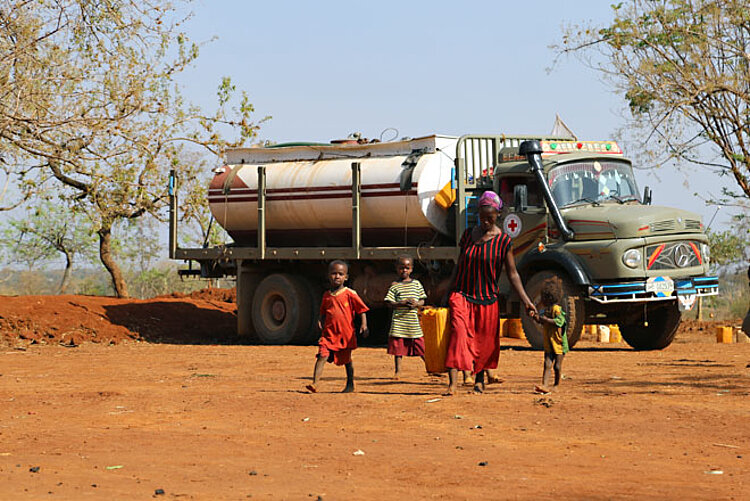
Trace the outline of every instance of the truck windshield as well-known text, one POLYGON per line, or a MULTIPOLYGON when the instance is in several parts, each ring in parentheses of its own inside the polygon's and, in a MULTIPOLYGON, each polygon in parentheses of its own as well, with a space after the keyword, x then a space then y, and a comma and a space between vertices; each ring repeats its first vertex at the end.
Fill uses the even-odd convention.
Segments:
POLYGON ((553 197, 560 207, 581 202, 596 203, 606 200, 612 200, 622 203, 631 200, 640 200, 631 165, 623 161, 596 161, 595 160, 562 164, 549 170, 548 181, 553 197))

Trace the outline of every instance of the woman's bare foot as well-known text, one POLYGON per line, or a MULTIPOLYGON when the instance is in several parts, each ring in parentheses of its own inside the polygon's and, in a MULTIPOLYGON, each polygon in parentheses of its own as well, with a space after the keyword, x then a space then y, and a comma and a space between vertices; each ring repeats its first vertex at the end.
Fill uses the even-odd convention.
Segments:
POLYGON ((476 394, 483 394, 485 390, 484 384, 480 384, 478 383, 474 385, 473 389, 473 393, 476 394))
POLYGON ((487 384, 501 384, 505 382, 506 381, 502 378, 498 376, 494 375, 488 375, 487 378, 487 384))
POLYGON ((310 393, 317 393, 317 389, 314 384, 310 384, 305 387, 308 391, 310 393))
POLYGON ((353 393, 354 391, 354 385, 352 384, 347 384, 345 388, 340 392, 343 393, 353 393))
POLYGON ((456 394, 457 388, 454 386, 456 385, 449 385, 447 391, 442 395, 445 396, 453 396, 456 394))
POLYGON ((550 392, 551 391, 547 388, 543 386, 538 385, 534 387, 534 392, 540 394, 549 394, 550 392))
POLYGON ((397 381, 400 379, 399 374, 397 373, 395 373, 392 378, 392 380, 397 381))

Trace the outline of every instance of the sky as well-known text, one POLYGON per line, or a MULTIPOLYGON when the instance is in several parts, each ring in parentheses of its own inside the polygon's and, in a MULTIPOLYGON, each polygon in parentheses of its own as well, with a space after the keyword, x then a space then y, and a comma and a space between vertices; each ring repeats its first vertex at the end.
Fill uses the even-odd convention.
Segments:
MULTIPOLYGON (((183 92, 191 101, 209 108, 215 102, 217 85, 222 76, 229 76, 238 88, 248 91, 259 118, 273 117, 261 127, 260 138, 276 141, 329 141, 359 130, 367 138, 391 137, 395 135, 416 137, 435 133, 457 135, 470 133, 549 134, 557 113, 580 139, 607 140, 625 123, 624 101, 599 75, 574 57, 563 57, 554 63, 556 54, 549 46, 560 41, 565 25, 602 24, 611 19, 610 1, 578 0, 475 1, 453 2, 443 1, 317 2, 278 0, 271 2, 197 0, 191 5, 194 15, 183 28, 194 41, 204 42, 197 64, 182 76, 183 92)), ((716 211, 692 194, 719 195, 722 186, 733 187, 705 170, 665 168, 635 172, 641 191, 646 184, 653 189, 653 204, 673 206, 700 213, 707 224, 716 211)), ((730 210, 721 209, 712 228, 720 229, 729 223, 730 210)))

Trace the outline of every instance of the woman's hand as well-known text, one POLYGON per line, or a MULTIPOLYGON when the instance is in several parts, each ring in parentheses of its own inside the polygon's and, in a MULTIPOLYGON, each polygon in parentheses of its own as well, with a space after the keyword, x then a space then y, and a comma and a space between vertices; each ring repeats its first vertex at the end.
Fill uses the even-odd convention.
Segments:
POLYGON ((529 302, 525 304, 526 313, 533 319, 537 319, 539 314, 536 307, 533 303, 529 302))

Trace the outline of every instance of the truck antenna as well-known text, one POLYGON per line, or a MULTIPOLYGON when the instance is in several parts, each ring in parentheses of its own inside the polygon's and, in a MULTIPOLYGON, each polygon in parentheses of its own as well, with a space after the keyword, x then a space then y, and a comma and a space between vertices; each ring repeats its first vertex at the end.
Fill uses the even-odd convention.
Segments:
POLYGON ((721 208, 721 206, 717 206, 716 210, 713 215, 711 219, 706 227, 706 231, 708 231, 710 228, 716 216, 721 208))

